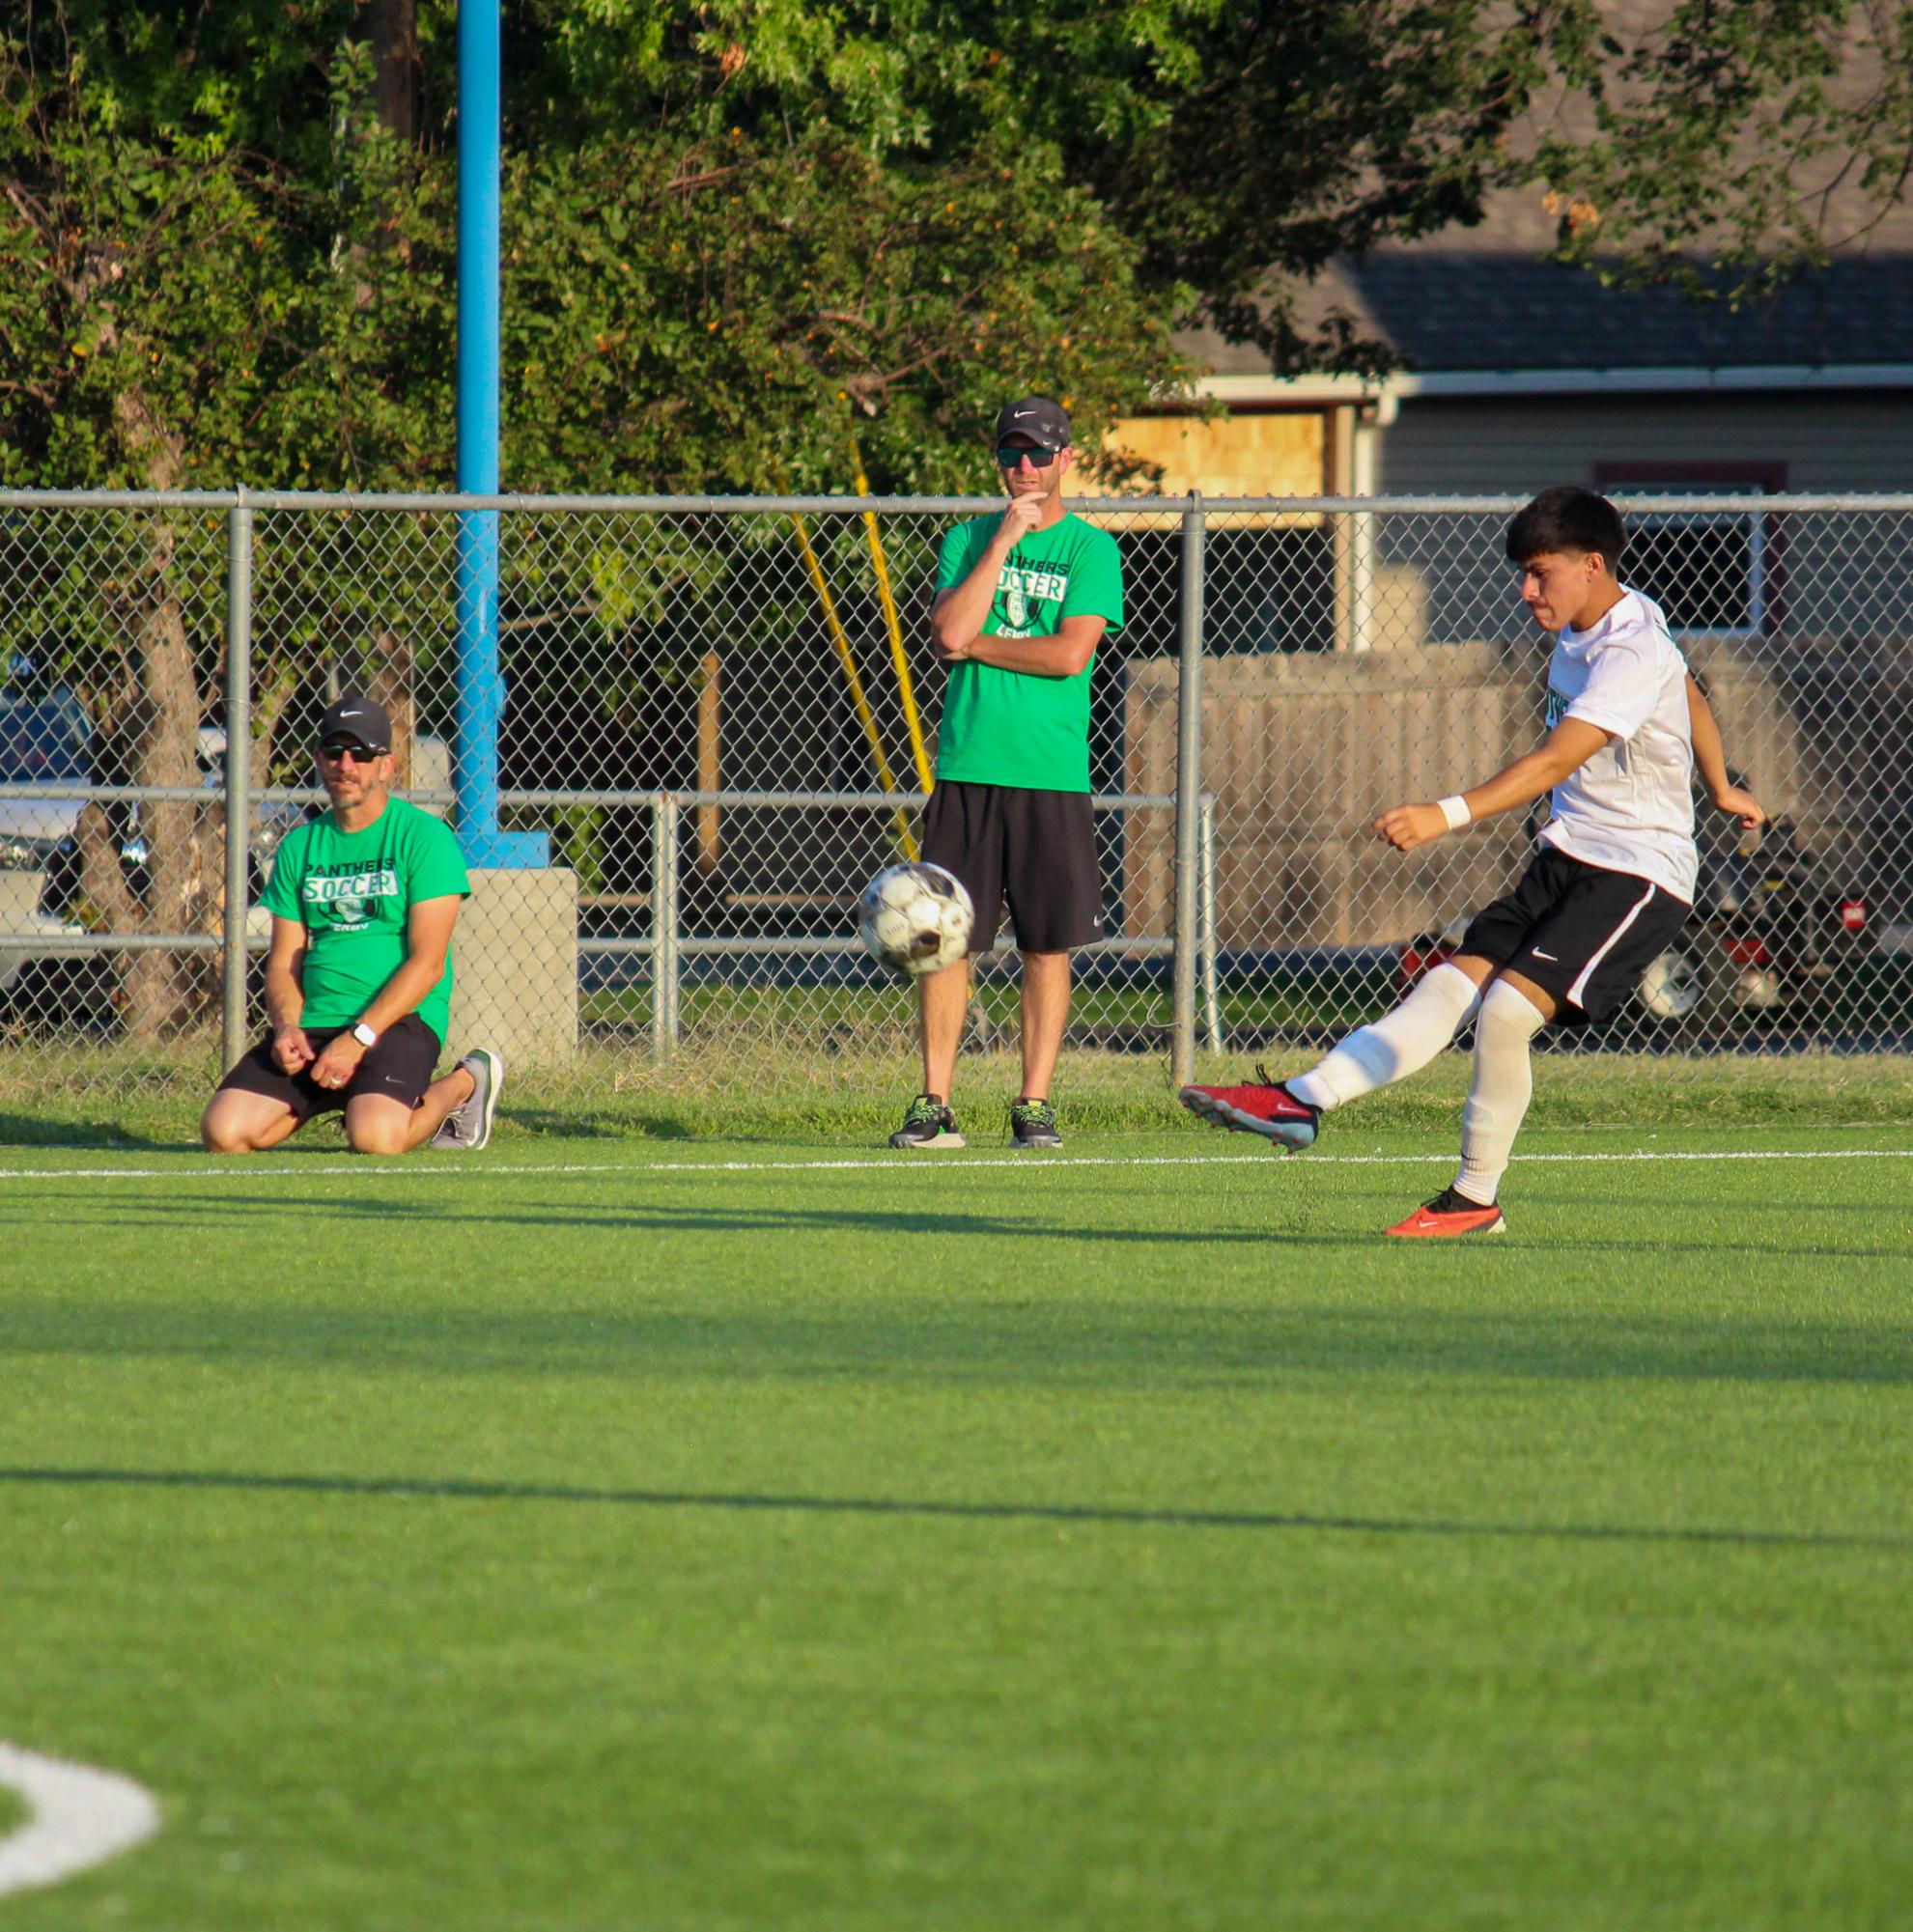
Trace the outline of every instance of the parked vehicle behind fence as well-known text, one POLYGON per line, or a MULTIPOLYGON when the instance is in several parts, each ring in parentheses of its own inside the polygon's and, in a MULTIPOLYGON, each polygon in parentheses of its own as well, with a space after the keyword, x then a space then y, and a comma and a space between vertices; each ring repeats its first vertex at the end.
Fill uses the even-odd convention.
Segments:
MULTIPOLYGON (((0 798, 0 999, 47 1019, 94 1009, 111 1001, 111 958, 86 945, 91 929, 83 897, 78 825, 85 800, 72 790, 97 784, 90 722, 71 693, 58 689, 35 700, 0 701, 0 787, 34 786, 34 798, 0 798)), ((307 814, 299 804, 264 805, 254 823, 249 864, 249 903, 256 901, 280 839, 307 814)), ((136 896, 145 890, 147 855, 137 801, 112 801, 105 808, 123 870, 136 896)), ((196 750, 202 782, 211 790, 223 789, 227 734, 218 726, 202 726, 196 750)), ((247 926, 264 934, 269 922, 254 904, 247 926)))

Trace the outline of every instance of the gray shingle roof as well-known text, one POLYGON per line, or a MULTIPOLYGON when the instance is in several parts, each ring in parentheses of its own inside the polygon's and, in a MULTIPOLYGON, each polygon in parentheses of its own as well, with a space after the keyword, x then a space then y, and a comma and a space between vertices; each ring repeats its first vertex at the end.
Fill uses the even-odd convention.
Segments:
POLYGON ((1913 363, 1913 254, 1879 254, 1844 259, 1788 282, 1768 299, 1735 310, 1723 301, 1698 304, 1672 287, 1630 291, 1603 288, 1591 275, 1521 255, 1422 249, 1378 252, 1364 263, 1340 265, 1341 291, 1320 288, 1319 295, 1351 294, 1350 308, 1417 371, 1458 371, 1913 363))

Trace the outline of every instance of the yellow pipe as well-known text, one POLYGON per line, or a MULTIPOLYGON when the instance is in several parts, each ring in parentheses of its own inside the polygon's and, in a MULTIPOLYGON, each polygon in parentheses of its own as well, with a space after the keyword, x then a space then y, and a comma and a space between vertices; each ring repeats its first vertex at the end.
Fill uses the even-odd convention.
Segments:
MULTIPOLYGON (((863 517, 878 590, 887 628, 900 696, 920 788, 928 796, 934 789, 934 778, 914 696, 913 680, 875 512, 865 511, 863 517)), ((855 472, 856 494, 868 495, 868 485, 854 426, 848 432, 855 472)))
MULTIPOLYGON (((803 518, 793 511, 790 518, 818 599, 867 742, 882 791, 894 794, 898 789, 883 750, 880 733, 863 689, 853 654, 827 579, 809 539, 803 518)), ((907 812, 900 807, 893 816, 898 843, 906 857, 913 860, 919 854, 915 841, 910 830, 907 812)))

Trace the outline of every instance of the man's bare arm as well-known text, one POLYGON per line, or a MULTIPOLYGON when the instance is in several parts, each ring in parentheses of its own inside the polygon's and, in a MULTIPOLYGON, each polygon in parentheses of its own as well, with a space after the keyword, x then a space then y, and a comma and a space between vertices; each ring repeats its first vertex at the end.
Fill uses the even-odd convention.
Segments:
POLYGON ((264 1004, 273 1039, 273 1054, 283 1072, 295 1074, 313 1059, 313 1051, 300 1024, 303 1007, 302 972, 306 947, 306 930, 302 922, 273 915, 270 939, 264 978, 264 1004))
POLYGON ((1007 504, 987 546, 962 582, 941 591, 933 602, 930 620, 934 642, 942 654, 963 650, 978 638, 987 620, 1005 562, 1018 542, 1032 528, 1043 508, 1039 499, 1024 496, 1007 504))
POLYGON ((297 1025, 303 1011, 302 970, 306 947, 306 931, 302 922, 273 915, 269 945, 264 975, 264 1001, 268 1022, 274 1029, 297 1025))
MULTIPOLYGON (((462 900, 456 893, 414 902, 408 914, 408 954, 358 1018, 376 1033, 381 1033, 417 1008, 441 976, 462 900)), ((329 1042, 315 1063, 314 1078, 323 1085, 343 1085, 350 1078, 366 1050, 348 1030, 329 1042)))
MULTIPOLYGON (((1513 762, 1482 784, 1461 795, 1472 822, 1525 806, 1552 790, 1611 742, 1614 735, 1581 719, 1562 718, 1538 747, 1513 762)), ((1423 803, 1395 807, 1373 822, 1374 833, 1398 850, 1406 852, 1436 839, 1451 828, 1439 803, 1423 803)))
POLYGON ((1056 678, 1074 677, 1087 667, 1106 629, 1107 619, 1099 615, 1081 614, 1065 618, 1055 635, 1025 638, 978 636, 961 649, 942 652, 945 662, 971 660, 1021 673, 1056 678))
POLYGON ((417 901, 409 909, 408 918, 408 955, 361 1015, 364 1023, 380 1033, 417 1009, 444 972, 446 959, 463 898, 454 894, 417 901))
POLYGON ((1755 831, 1765 822, 1766 814, 1751 793, 1733 784, 1728 769, 1720 732, 1708 702, 1697 680, 1689 673, 1686 684, 1691 729, 1696 764, 1711 802, 1720 810, 1739 817, 1744 831, 1755 831))

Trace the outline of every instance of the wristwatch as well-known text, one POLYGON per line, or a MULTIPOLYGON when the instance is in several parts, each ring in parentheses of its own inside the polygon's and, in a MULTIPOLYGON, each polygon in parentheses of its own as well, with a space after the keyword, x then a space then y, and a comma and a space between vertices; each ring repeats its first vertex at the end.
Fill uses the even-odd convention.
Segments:
POLYGON ((352 1037, 363 1048, 368 1050, 376 1045, 380 1037, 379 1033, 360 1020, 351 1027, 352 1037))

